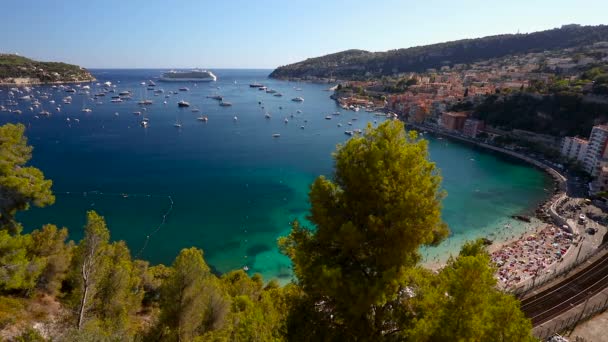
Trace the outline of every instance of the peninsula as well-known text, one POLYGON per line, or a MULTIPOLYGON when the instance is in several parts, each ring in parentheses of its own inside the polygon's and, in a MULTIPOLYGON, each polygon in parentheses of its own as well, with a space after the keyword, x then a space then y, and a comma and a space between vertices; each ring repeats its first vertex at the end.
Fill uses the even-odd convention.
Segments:
POLYGON ((524 34, 504 34, 472 39, 466 39, 435 44, 398 49, 381 52, 375 52, 353 49, 314 58, 309 58, 303 61, 279 67, 270 74, 270 78, 285 79, 318 80, 366 80, 412 72, 422 72, 428 69, 439 69, 443 67, 449 67, 513 55, 573 48, 608 40, 608 26, 604 25, 592 26, 584 26, 572 24, 562 26, 554 29, 524 34))
POLYGON ((47 84, 72 83, 95 81, 95 79, 89 71, 79 66, 60 62, 43 62, 37 61, 15 54, 0 54, 0 85, 14 85, 47 84))

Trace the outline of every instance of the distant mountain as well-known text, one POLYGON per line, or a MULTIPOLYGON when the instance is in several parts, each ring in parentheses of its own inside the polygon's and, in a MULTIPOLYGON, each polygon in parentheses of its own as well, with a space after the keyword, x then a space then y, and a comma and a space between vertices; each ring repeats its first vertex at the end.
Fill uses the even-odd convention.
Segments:
POLYGON ((608 26, 604 25, 594 26, 582 26, 573 24, 554 29, 524 34, 510 34, 491 36, 474 39, 467 39, 423 46, 379 52, 370 52, 362 50, 349 50, 307 60, 277 68, 270 74, 270 78, 292 78, 331 77, 345 79, 362 79, 408 72, 420 72, 430 68, 439 68, 446 65, 463 64, 515 54, 520 54, 576 47, 590 44, 600 41, 608 41, 608 26))
POLYGON ((58 62, 40 62, 14 54, 0 54, 0 84, 29 84, 52 83, 83 82, 92 81, 96 79, 85 69, 76 65, 58 62))

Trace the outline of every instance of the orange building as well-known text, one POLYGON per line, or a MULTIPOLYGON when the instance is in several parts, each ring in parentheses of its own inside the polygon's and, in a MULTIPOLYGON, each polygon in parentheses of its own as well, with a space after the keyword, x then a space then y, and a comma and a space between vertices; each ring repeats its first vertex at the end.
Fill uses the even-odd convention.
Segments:
POLYGON ((466 121, 468 117, 468 113, 462 112, 444 112, 441 118, 441 124, 445 129, 452 130, 456 130, 461 131, 463 128, 466 121))

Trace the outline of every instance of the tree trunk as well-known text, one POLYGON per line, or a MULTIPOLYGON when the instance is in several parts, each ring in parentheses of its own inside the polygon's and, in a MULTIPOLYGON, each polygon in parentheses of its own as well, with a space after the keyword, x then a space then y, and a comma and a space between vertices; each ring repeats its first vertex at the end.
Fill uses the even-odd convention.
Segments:
POLYGON ((86 304, 89 286, 88 285, 88 279, 86 269, 86 260, 83 264, 82 269, 82 274, 84 286, 84 292, 81 301, 78 320, 78 330, 81 330, 83 322, 84 322, 84 315, 86 304))

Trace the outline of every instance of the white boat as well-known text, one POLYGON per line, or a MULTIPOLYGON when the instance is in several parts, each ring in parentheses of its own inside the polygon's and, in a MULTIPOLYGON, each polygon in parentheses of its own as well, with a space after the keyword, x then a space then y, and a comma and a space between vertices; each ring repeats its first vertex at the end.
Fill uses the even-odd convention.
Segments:
POLYGON ((189 107, 190 105, 189 103, 183 100, 182 100, 178 102, 178 107, 189 107))
POLYGON ((265 112, 265 118, 270 119, 271 118, 271 114, 267 112, 266 114, 265 112))
POLYGON ((277 138, 281 136, 280 134, 276 133, 272 135, 274 138, 277 138))
POLYGON ((331 120, 332 118, 333 117, 329 115, 324 118, 327 120, 331 120))
POLYGON ((196 119, 199 121, 207 122, 208 121, 208 117, 206 116, 201 116, 196 119))
POLYGON ((352 136, 354 133, 353 131, 349 130, 348 130, 344 132, 346 135, 352 136))
POLYGON ((179 70, 177 71, 173 70, 166 72, 162 73, 160 79, 162 81, 183 81, 188 81, 207 82, 216 81, 217 77, 211 72, 206 70, 198 69, 194 69, 190 70, 184 70, 186 71, 179 70))
POLYGON ((289 121, 286 117, 284 120, 284 124, 285 122, 287 124, 289 121))
POLYGON ((177 128, 181 128, 183 126, 181 124, 176 122, 173 126, 177 128))

